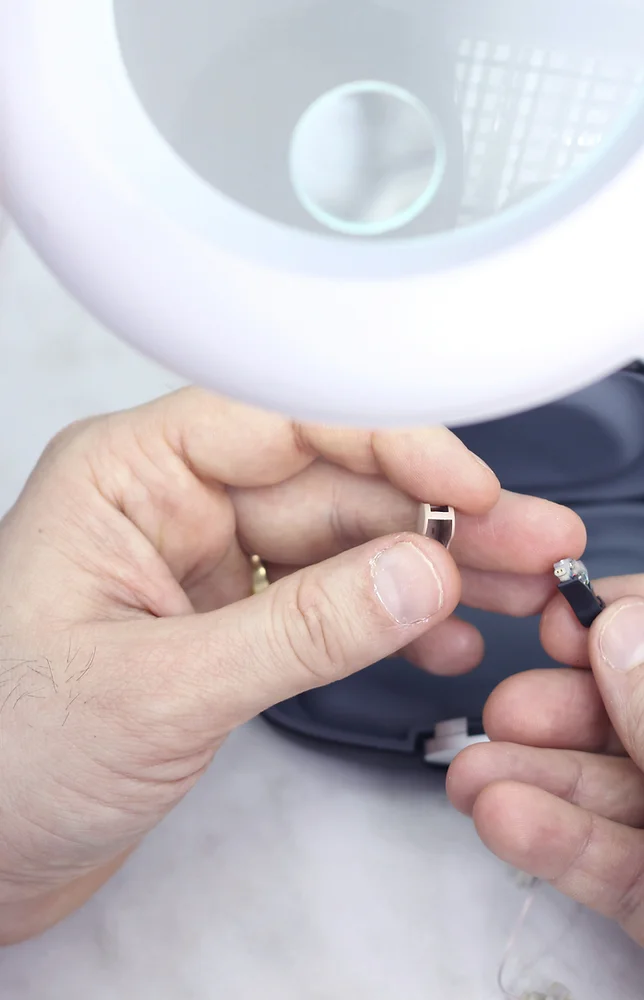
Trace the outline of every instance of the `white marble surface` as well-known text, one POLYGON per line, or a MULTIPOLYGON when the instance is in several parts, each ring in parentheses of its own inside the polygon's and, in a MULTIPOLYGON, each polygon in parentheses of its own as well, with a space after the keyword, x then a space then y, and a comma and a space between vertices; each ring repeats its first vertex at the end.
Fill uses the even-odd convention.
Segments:
MULTIPOLYGON (((231 739, 200 786, 150 838, 124 870, 84 911, 39 940, 0 952, 0 999, 10 1000, 260 1000, 496 1000, 495 970, 523 897, 506 870, 480 847, 469 822, 447 806, 441 776, 353 760, 289 742, 258 720, 231 739)), ((0 511, 10 505, 45 441, 64 423, 92 412, 133 404, 177 386, 178 381, 115 342, 66 297, 13 233, 0 251, 0 511)), ((644 994, 644 955, 614 928, 546 892, 537 902, 520 943, 520 960, 535 988, 555 979, 568 983, 575 1000, 639 1000, 644 994)))

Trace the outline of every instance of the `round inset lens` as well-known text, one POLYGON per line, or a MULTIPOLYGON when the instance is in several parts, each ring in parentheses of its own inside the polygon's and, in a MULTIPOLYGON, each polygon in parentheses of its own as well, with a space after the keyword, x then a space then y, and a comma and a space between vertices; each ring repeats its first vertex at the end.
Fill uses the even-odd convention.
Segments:
POLYGON ((357 236, 376 236, 399 229, 418 217, 433 201, 445 177, 447 155, 443 134, 438 122, 424 104, 405 89, 377 81, 361 81, 335 88, 316 100, 303 115, 294 131, 290 151, 290 170, 293 187, 300 202, 314 219, 334 231, 357 236))

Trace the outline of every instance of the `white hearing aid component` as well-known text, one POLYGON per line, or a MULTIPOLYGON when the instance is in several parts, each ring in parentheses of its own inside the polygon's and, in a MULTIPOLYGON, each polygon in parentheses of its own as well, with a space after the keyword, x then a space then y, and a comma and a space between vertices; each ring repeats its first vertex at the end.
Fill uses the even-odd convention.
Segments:
POLYGON ((493 0, 0 0, 0 197, 32 244, 67 287, 114 331, 181 374, 218 391, 303 418, 370 426, 468 423, 532 407, 579 388, 640 355, 644 317, 640 262, 644 259, 644 122, 641 55, 644 50, 644 7, 629 0, 590 0, 584 4, 493 0))
POLYGON ((465 718, 441 721, 436 724, 433 736, 425 741, 423 751, 425 763, 436 766, 447 766, 452 763, 458 754, 468 747, 476 744, 488 742, 488 738, 484 732, 481 723, 475 723, 465 718))
POLYGON ((433 539, 439 542, 448 550, 451 546, 456 530, 456 517, 454 509, 448 506, 438 506, 425 503, 420 505, 417 529, 417 533, 433 539))

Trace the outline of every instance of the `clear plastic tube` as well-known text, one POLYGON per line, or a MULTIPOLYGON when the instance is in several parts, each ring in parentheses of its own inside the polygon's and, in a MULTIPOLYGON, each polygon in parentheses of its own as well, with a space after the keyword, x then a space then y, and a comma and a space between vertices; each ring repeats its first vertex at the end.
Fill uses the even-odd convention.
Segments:
POLYGON ((515 873, 515 878, 518 884, 527 889, 527 894, 510 935, 499 966, 497 982, 501 997, 505 1000, 573 1000, 573 996, 565 985, 557 983, 551 985, 546 992, 535 990, 524 991, 520 993, 514 992, 507 982, 507 972, 509 961, 514 954, 516 950, 527 920, 537 898, 541 883, 536 879, 526 876, 522 873, 515 873))

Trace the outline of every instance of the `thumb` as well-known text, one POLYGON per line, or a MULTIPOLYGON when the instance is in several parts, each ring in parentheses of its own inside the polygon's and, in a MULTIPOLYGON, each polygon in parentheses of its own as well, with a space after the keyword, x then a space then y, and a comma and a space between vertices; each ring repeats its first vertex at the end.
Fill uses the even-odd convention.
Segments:
POLYGON ((590 647, 591 664, 598 686, 614 727, 626 750, 639 767, 644 769, 644 601, 640 598, 627 598, 616 603, 601 615, 591 632, 590 647))
POLYGON ((185 700, 187 680, 195 700, 192 712, 208 713, 220 736, 275 704, 309 690, 341 679, 401 649, 451 614, 460 600, 460 576, 450 555, 437 542, 414 535, 401 535, 368 544, 284 578, 259 595, 209 614, 125 625, 123 639, 130 671, 138 664, 154 663, 157 676, 161 665, 166 693, 174 692, 189 714, 185 700))

